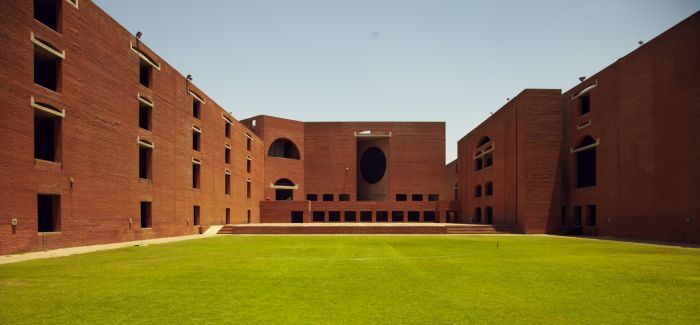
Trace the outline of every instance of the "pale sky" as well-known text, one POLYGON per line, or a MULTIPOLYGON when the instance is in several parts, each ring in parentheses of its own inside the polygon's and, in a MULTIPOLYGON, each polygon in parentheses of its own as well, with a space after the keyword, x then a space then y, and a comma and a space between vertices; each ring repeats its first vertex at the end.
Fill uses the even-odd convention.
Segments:
POLYGON ((93 0, 132 33, 143 31, 142 41, 182 74, 193 74, 195 84, 238 119, 263 114, 305 121, 447 121, 446 162, 456 158, 456 142, 524 88, 557 88, 566 91, 577 83, 578 76, 590 76, 636 48, 638 40, 648 41, 700 9, 700 1, 682 0, 496 1, 402 1, 362 0, 332 1, 204 0, 93 0))

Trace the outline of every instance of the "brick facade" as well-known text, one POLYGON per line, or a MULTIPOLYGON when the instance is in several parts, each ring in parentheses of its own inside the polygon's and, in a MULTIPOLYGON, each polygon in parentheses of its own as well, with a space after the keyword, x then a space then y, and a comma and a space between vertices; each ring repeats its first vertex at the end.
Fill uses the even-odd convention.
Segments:
POLYGON ((36 19, 33 1, 7 0, 0 7, 0 80, 2 157, 0 165, 0 254, 198 233, 210 224, 276 222, 385 222, 433 222, 490 223, 528 233, 574 233, 651 240, 699 243, 700 189, 700 108, 700 14, 695 14, 563 94, 558 89, 526 89, 459 141, 457 160, 445 166, 445 122, 303 122, 262 115, 239 121, 161 58, 89 0, 81 0, 77 6, 66 0, 56 0, 59 20, 50 21, 51 10, 41 11, 36 19), (363 165, 376 166, 377 156, 363 164, 365 154, 375 147, 385 159, 385 173, 371 182, 361 171, 363 165), (46 211, 57 211, 58 220, 42 218, 46 211), (197 188, 192 188, 197 167, 200 174, 197 188), (279 157, 288 150, 296 151, 296 157, 279 157), (199 225, 195 225, 195 206, 199 206, 199 225))

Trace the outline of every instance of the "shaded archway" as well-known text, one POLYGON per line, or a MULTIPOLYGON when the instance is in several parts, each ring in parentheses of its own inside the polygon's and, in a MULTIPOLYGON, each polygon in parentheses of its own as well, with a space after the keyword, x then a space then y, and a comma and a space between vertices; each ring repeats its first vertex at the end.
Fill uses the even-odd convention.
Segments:
POLYGON ((490 142, 492 142, 491 141, 490 137, 486 136, 483 136, 479 141, 477 145, 477 148, 479 148, 490 142))
POLYGON ((596 147, 599 143, 590 136, 585 136, 579 140, 576 146, 573 150, 575 157, 576 185, 577 188, 596 186, 596 147))
POLYGON ((296 186, 291 180, 284 178, 278 180, 274 183, 275 193, 275 200, 278 201, 293 200, 293 191, 296 186))
POLYGON ((300 155, 299 151, 297 147, 291 140, 284 138, 279 138, 273 142, 270 146, 268 150, 268 156, 291 159, 300 160, 300 155))

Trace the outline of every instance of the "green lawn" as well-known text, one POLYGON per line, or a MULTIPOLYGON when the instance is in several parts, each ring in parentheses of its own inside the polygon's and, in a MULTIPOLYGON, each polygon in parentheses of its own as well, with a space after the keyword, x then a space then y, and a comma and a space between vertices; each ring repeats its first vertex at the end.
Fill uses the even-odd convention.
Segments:
POLYGON ((667 323, 700 324, 700 249, 665 247, 580 239, 528 236, 226 236, 206 239, 123 249, 59 258, 0 265, 0 324, 33 323, 232 323, 474 323, 667 323))

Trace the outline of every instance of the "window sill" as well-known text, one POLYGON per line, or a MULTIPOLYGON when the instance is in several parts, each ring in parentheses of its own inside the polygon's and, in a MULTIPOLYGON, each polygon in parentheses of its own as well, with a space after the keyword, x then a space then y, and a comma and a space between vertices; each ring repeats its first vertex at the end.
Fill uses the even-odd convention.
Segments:
POLYGON ((592 185, 594 186, 578 187, 577 188, 576 186, 575 191, 592 191, 596 189, 596 185, 592 185))
POLYGON ((60 162, 58 162, 46 160, 35 158, 34 160, 35 166, 37 163, 44 164, 48 164, 53 165, 60 166, 63 164, 60 162))
POLYGON ((63 234, 59 231, 55 232, 38 232, 38 235, 42 236, 47 235, 59 235, 63 234))
POLYGON ((145 228, 140 228, 140 230, 152 230, 152 227, 147 227, 145 228))
POLYGON ((139 178, 139 182, 141 183, 145 183, 152 184, 153 182, 153 180, 151 179, 139 178))

